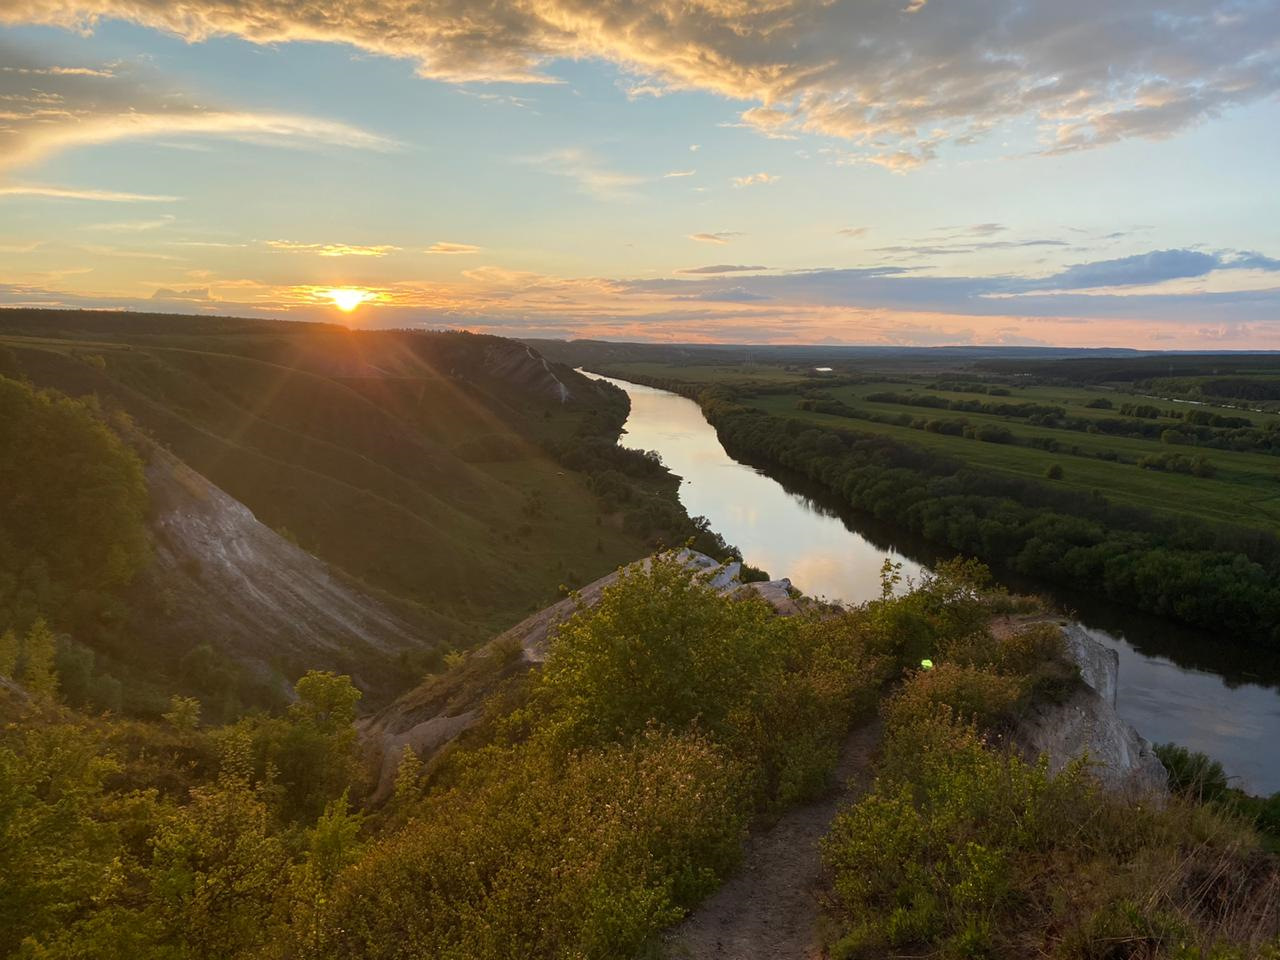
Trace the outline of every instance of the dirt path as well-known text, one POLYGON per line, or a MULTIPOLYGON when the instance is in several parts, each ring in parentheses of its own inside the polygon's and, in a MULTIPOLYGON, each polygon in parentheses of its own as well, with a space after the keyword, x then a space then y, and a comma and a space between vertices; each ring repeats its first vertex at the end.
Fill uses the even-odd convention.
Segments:
POLYGON ((881 738, 880 724, 877 720, 854 730, 844 746, 836 772, 835 785, 823 798, 788 812, 770 831, 749 838, 740 870, 667 938, 667 956, 674 960, 815 960, 822 956, 817 930, 821 868, 818 844, 838 810, 867 785, 871 757, 881 738))

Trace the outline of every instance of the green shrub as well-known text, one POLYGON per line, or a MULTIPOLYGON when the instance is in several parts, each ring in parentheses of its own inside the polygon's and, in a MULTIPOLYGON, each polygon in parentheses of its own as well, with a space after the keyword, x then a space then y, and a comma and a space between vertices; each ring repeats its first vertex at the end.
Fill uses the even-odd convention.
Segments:
POLYGON ((1167 770, 1169 786, 1172 790, 1186 794, 1205 802, 1221 800, 1227 792, 1228 780, 1223 765, 1201 752, 1194 752, 1178 744, 1166 743, 1155 746, 1155 752, 1167 770))
POLYGON ((592 748, 563 756, 536 746, 483 752, 456 788, 430 797, 406 830, 381 844, 339 880, 316 957, 432 957, 441 960, 506 960, 512 956, 605 958, 630 955, 710 890, 736 861, 747 814, 740 767, 704 735, 679 735, 653 730, 642 734, 633 745, 592 748))
MULTIPOLYGON (((1264 944, 1280 944, 1280 868, 1259 852, 1259 838, 1236 813, 1175 797, 1155 805, 1101 792, 1081 758, 1051 777, 1047 759, 1032 764, 984 737, 979 727, 997 725, 1027 691, 1044 697, 1044 684, 1063 668, 1061 630, 1047 621, 994 637, 978 632, 953 638, 939 647, 961 659, 913 674, 885 707, 885 742, 874 788, 838 815, 823 843, 823 858, 832 872, 837 929, 832 955, 850 958, 890 955, 1014 958, 1036 955, 1078 958, 1237 957, 1266 956, 1264 944)), ((1208 758, 1165 746, 1174 785, 1224 791, 1226 781, 1208 758)))
POLYGON ((0 376, 0 492, 6 505, 0 516, 0 630, 12 627, 24 632, 43 613, 56 628, 86 631, 102 628, 102 620, 115 610, 119 591, 129 584, 145 559, 147 547, 144 519, 147 497, 140 460, 103 421, 94 405, 51 393, 39 392, 24 384, 0 376))

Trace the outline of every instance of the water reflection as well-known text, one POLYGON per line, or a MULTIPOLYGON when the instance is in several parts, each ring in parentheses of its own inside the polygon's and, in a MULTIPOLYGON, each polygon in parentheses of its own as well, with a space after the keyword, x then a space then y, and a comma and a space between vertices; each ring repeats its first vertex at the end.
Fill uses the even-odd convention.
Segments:
MULTIPOLYGON (((778 576, 788 576, 808 594, 857 603, 879 596, 879 569, 886 556, 903 565, 904 574, 915 576, 945 553, 858 514, 802 478, 762 470, 734 460, 726 453, 695 403, 670 392, 610 379, 630 395, 632 407, 622 442, 627 446, 658 451, 669 468, 683 478, 679 496, 690 514, 708 517, 714 529, 742 550, 745 560, 778 576)), ((1215 757, 1250 790, 1268 793, 1280 790, 1280 668, 1274 659, 1261 659, 1237 647, 1154 618, 1122 610, 998 571, 1000 578, 1018 590, 1048 593, 1062 609, 1072 611, 1097 639, 1118 651, 1120 662, 1117 701, 1119 712, 1151 740, 1177 742, 1215 757)))
POLYGON ((883 549, 852 533, 839 518, 807 498, 789 495, 778 482, 753 467, 735 461, 724 450, 696 404, 668 391, 611 380, 631 395, 632 408, 622 441, 626 446, 660 452, 664 463, 681 478, 680 497, 690 515, 708 517, 713 528, 741 550, 746 561, 777 576, 786 576, 808 594, 857 603, 880 595, 879 572, 886 554, 903 565, 904 574, 919 574, 921 565, 897 551, 883 549))

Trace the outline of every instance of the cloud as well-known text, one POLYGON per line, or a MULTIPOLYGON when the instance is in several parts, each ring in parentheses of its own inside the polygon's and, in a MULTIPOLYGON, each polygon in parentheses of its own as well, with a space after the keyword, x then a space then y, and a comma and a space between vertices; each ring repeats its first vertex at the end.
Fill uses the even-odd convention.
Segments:
POLYGON ((766 106, 761 106, 748 109, 740 113, 738 122, 734 123, 729 122, 718 124, 722 127, 739 127, 753 130, 770 139, 792 140, 797 139, 796 134, 790 131, 793 125, 793 117, 787 110, 766 106))
POLYGON ((566 148, 529 158, 528 162, 544 172, 574 180, 582 192, 599 198, 612 200, 627 199, 632 196, 632 188, 645 181, 643 177, 609 170, 587 151, 577 148, 566 148))
POLYGON ((987 237, 1007 231, 1009 227, 999 223, 989 222, 957 227, 943 227, 934 232, 945 232, 949 235, 945 239, 968 237, 987 237))
POLYGON ((1224 257, 1223 266, 1233 269, 1252 269, 1270 271, 1280 271, 1280 259, 1268 257, 1253 251, 1238 251, 1224 257))
POLYGON ((664 178, 680 178, 692 176, 696 174, 696 170, 692 169, 687 170, 681 170, 671 171, 664 174, 664 178))
POLYGON ((175 202, 182 198, 165 195, 155 195, 105 190, 50 186, 28 185, 0 186, 0 198, 9 197, 27 197, 121 203, 141 203, 175 202))
POLYGON ((1035 238, 1026 240, 1018 240, 948 243, 925 242, 882 246, 874 248, 875 252, 898 255, 921 256, 925 257, 974 253, 989 250, 1007 250, 1038 247, 1066 247, 1071 245, 1069 241, 1052 238, 1035 238))
POLYGON ((753 293, 740 287, 736 287, 725 290, 710 290, 692 294, 676 296, 671 299, 678 302, 707 302, 750 303, 769 300, 772 298, 761 294, 753 293))
POLYGON ((720 232, 706 232, 690 234, 689 239, 699 242, 723 245, 743 235, 740 231, 722 231, 720 232))
POLYGON ((841 228, 836 230, 836 234, 845 237, 854 238, 862 236, 868 233, 870 228, 866 226, 853 228, 841 228))
POLYGON ((433 244, 423 252, 430 254, 453 255, 462 255, 478 253, 483 248, 470 244, 440 241, 433 244))
POLYGON ((734 187, 740 188, 755 185, 764 185, 773 184, 782 178, 779 176, 770 174, 766 172, 760 172, 758 173, 731 178, 731 182, 734 187))
POLYGON ((709 275, 764 271, 770 268, 760 265, 744 265, 716 264, 691 268, 685 268, 675 271, 682 274, 709 275))
MULTIPOLYGON (((1034 283, 1033 287, 1045 289, 1064 290, 1117 287, 1154 284, 1169 280, 1202 277, 1217 269, 1238 267, 1243 263, 1251 266, 1268 258, 1249 257, 1238 259, 1225 254, 1215 254, 1185 249, 1168 249, 1120 258, 1076 264, 1034 283)), ((1275 265, 1267 269, 1280 270, 1280 263, 1271 260, 1275 265)))
POLYGON ((14 66, 0 66, 0 74, 11 74, 23 76, 75 76, 104 78, 111 78, 115 76, 114 70, 106 68, 72 67, 56 66, 32 67, 14 66))
POLYGON ((206 301, 210 299, 210 291, 206 288, 200 289, 176 290, 165 288, 159 288, 152 293, 151 300, 180 301, 206 301))
POLYGON ((141 220, 117 221, 86 225, 84 229, 103 232, 124 233, 137 233, 146 232, 171 226, 177 219, 171 215, 164 215, 156 218, 141 220))
POLYGON ((352 256, 379 258, 398 251, 402 248, 391 245, 375 245, 371 246, 325 243, 302 243, 290 241, 277 240, 267 242, 268 246, 277 250, 296 253, 309 253, 328 258, 336 258, 352 256))
POLYGON ((615 63, 638 86, 667 90, 699 90, 752 103, 739 120, 771 135, 810 133, 850 140, 856 159, 901 171, 931 160, 942 143, 969 144, 1014 121, 1031 121, 1051 154, 1084 149, 1128 138, 1163 138, 1240 105, 1262 101, 1280 91, 1280 7, 1261 0, 1080 0, 987 0, 983 3, 833 2, 826 0, 699 0, 680 4, 622 0, 474 4, 468 0, 353 0, 340 4, 275 0, 7 0, 0 9, 0 23, 56 25, 83 31, 109 19, 129 20, 197 42, 220 36, 236 36, 254 43, 329 42, 414 62, 421 76, 457 83, 478 81, 557 82, 548 67, 558 61, 600 59, 615 63))
POLYGON ((0 174, 45 162, 54 155, 77 148, 141 139, 174 141, 211 137, 293 146, 328 145, 367 150, 389 151, 399 147, 394 141, 339 121, 303 115, 252 111, 200 102, 173 87, 165 78, 146 65, 118 63, 107 69, 52 67, 36 63, 0 41, 0 59, 15 65, 0 74, 0 174))

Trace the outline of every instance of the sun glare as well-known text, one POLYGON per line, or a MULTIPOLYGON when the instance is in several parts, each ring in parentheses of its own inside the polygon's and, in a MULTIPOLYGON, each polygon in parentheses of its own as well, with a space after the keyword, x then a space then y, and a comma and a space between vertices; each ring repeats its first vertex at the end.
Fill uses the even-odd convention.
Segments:
POLYGON ((339 310, 349 313, 353 311, 372 296, 368 291, 351 288, 335 288, 327 291, 327 295, 339 310))

